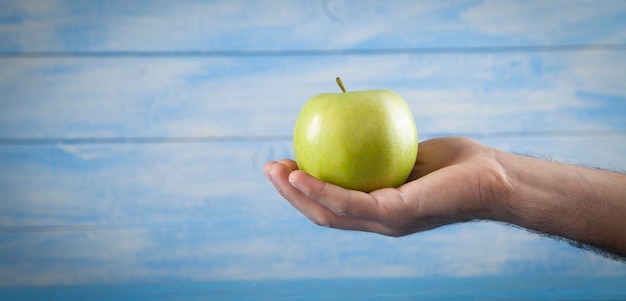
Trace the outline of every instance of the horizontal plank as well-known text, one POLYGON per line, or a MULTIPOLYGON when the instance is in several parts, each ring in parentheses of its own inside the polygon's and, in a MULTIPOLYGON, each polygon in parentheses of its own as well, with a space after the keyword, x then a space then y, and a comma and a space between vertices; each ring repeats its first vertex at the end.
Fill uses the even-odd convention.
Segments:
MULTIPOLYGON (((0 189, 4 201, 0 203, 0 232, 77 231, 84 227, 84 231, 129 228, 205 223, 219 220, 219 224, 259 221, 281 223, 298 215, 279 197, 266 180, 261 170, 266 161, 293 158, 291 141, 265 142, 244 142, 199 144, 53 145, 29 146, 0 146, 0 189)), ((565 162, 615 170, 626 170, 626 159, 622 155, 626 150, 626 139, 610 137, 577 137, 557 138, 553 137, 489 138, 481 137, 479 141, 503 150, 549 158, 565 162)))
POLYGON ((0 114, 0 139, 29 139, 163 137, 289 136, 301 105, 318 93, 339 91, 334 82, 335 76, 340 75, 349 90, 389 88, 403 96, 412 108, 420 133, 465 133, 626 130, 626 96, 621 79, 626 77, 626 69, 614 62, 626 61, 626 52, 599 51, 579 53, 443 55, 411 55, 372 57, 322 57, 178 59, 118 59, 113 61, 94 59, 62 59, 0 60, 0 98, 4 107, 0 114))
POLYGON ((179 228, 166 231, 150 231, 142 230, 82 233, 64 233, 17 235, 0 234, 3 267, 0 278, 3 287, 11 286, 78 285, 92 284, 194 281, 313 278, 414 277, 463 277, 479 275, 516 276, 539 276, 553 272, 581 276, 598 276, 623 273, 623 265, 596 257, 548 239, 538 239, 532 234, 493 223, 476 223, 445 228, 403 239, 394 239, 367 234, 324 230, 310 231, 310 225, 259 225, 253 224, 241 226, 179 228), (223 232, 229 228, 237 232, 223 232), (571 260, 576 260, 576 266, 571 265, 571 260))
POLYGON ((272 156, 285 157, 289 156, 290 143, 222 143, 207 145, 163 145, 155 147, 138 145, 120 146, 79 146, 65 145, 22 148, 5 147, 0 150, 1 178, 0 188, 6 201, 1 204, 0 225, 10 227, 24 225, 123 224, 188 223, 201 222, 221 216, 224 221, 246 220, 251 214, 257 217, 262 212, 267 212, 266 218, 276 215, 275 206, 284 204, 271 201, 274 194, 262 173, 263 164, 272 156))
POLYGON ((398 278, 414 277, 529 276, 573 276, 600 277, 608 275, 624 275, 624 264, 586 253, 570 246, 520 230, 493 223, 474 223, 447 227, 401 239, 377 236, 373 234, 344 232, 315 228, 311 225, 287 224, 272 224, 266 225, 250 223, 245 225, 191 227, 157 231, 139 229, 127 231, 23 234, 15 235, 0 234, 3 268, 0 272, 1 287, 16 286, 84 285, 91 284, 234 280, 391 277, 398 278))
POLYGON ((522 2, 462 1, 393 1, 306 1, 236 1, 178 1, 174 3, 143 1, 69 2, 52 2, 41 0, 3 3, 0 51, 134 51, 209 50, 222 51, 239 50, 314 49, 368 49, 391 48, 536 45, 554 44, 617 43, 625 42, 620 37, 626 25, 626 5, 620 1, 605 1, 600 5, 583 1, 526 1, 522 2))

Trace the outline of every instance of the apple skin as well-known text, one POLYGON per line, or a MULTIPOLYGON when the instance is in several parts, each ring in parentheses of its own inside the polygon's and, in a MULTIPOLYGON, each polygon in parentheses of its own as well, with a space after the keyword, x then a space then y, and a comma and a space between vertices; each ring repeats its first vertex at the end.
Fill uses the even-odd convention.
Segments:
POLYGON ((414 167, 418 149, 418 140, 417 131, 411 110, 402 97, 390 90, 369 90, 352 92, 319 94, 308 100, 299 113, 294 129, 293 139, 295 159, 300 169, 325 182, 335 184, 348 189, 370 192, 382 188, 397 187, 406 182, 414 167))

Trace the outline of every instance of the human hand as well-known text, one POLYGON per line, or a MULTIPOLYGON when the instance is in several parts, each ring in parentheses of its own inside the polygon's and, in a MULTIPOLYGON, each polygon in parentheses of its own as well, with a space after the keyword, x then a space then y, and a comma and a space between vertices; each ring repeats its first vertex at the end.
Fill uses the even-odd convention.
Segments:
POLYGON ((511 190, 506 174, 498 160, 498 151, 482 145, 471 139, 459 137, 448 137, 428 140, 421 143, 415 166, 406 183, 397 188, 386 188, 367 193, 345 189, 335 185, 323 182, 298 169, 297 163, 289 159, 284 159, 278 162, 269 162, 265 165, 264 172, 277 191, 305 216, 318 225, 341 229, 373 232, 391 236, 401 236, 435 228, 449 224, 479 219, 492 219, 499 199, 507 197, 511 190))

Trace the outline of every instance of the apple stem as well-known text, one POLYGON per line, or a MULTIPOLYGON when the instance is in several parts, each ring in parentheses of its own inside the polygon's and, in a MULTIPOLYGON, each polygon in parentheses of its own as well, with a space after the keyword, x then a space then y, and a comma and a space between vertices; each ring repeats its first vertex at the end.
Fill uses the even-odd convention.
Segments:
POLYGON ((343 93, 346 93, 346 90, 339 76, 338 78, 337 76, 336 81, 337 83, 341 89, 343 93))

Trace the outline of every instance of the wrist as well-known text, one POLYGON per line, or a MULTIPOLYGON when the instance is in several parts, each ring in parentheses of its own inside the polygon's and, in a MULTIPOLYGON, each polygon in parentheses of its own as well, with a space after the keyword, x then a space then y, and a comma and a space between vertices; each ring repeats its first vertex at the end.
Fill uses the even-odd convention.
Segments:
POLYGON ((489 154, 492 162, 490 170, 489 179, 490 186, 482 188, 481 196, 489 196, 483 202, 487 219, 496 221, 507 222, 511 220, 511 203, 517 190, 518 182, 515 175, 515 171, 510 164, 512 154, 504 152, 498 149, 492 148, 487 148, 489 154))

